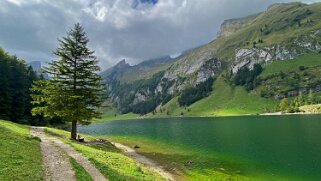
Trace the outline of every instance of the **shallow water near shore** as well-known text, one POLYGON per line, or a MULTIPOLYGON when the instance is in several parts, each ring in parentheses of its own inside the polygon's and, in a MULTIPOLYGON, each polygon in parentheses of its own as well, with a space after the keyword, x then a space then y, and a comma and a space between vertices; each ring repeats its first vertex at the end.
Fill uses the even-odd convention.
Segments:
POLYGON ((97 136, 126 137, 135 139, 139 145, 139 138, 144 138, 150 140, 150 144, 165 144, 170 148, 171 146, 189 150, 192 152, 199 153, 206 157, 215 157, 220 154, 226 157, 235 158, 237 164, 243 165, 254 163, 258 165, 257 168, 246 174, 255 175, 255 171, 271 176, 273 178, 299 178, 296 180, 321 180, 321 115, 293 115, 289 116, 259 116, 237 117, 207 118, 177 118, 155 119, 133 120, 117 121, 93 124, 88 126, 80 126, 78 132, 97 136))

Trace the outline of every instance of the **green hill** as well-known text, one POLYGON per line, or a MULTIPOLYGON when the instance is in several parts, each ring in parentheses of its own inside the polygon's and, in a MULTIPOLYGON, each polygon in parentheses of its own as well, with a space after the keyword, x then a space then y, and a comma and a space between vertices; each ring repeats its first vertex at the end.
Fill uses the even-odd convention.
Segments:
POLYGON ((136 118, 138 115, 157 116, 218 116, 252 114, 257 114, 275 111, 279 102, 278 97, 293 97, 301 92, 306 93, 310 90, 317 92, 321 83, 318 79, 319 73, 318 68, 321 63, 321 3, 305 4, 296 2, 275 4, 271 6, 264 12, 243 18, 227 20, 222 24, 220 35, 214 41, 186 53, 164 66, 154 66, 149 75, 140 78, 129 72, 123 71, 121 75, 132 81, 117 81, 109 79, 111 93, 113 110, 106 113, 105 119, 136 118), (195 103, 187 106, 181 104, 182 95, 190 93, 191 97, 193 92, 198 95, 195 103), (257 77, 250 76, 254 65, 260 64, 264 71, 257 77), (204 89, 201 85, 211 78, 215 79, 211 91, 204 89), (243 77, 240 85, 235 82, 236 77, 243 77), (116 118, 109 116, 114 115, 125 114, 116 118))

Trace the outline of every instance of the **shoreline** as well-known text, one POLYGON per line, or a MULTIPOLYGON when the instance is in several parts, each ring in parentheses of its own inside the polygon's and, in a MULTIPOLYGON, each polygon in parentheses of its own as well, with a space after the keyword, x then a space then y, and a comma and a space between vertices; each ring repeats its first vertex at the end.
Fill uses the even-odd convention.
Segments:
POLYGON ((290 115, 317 115, 321 114, 321 113, 309 112, 304 112, 288 113, 279 112, 275 112, 273 113, 264 113, 259 115, 262 116, 275 116, 290 115))
POLYGON ((239 117, 258 116, 276 116, 295 115, 316 115, 321 114, 321 112, 300 112, 292 113, 276 112, 272 112, 274 113, 249 114, 232 115, 220 116, 169 116, 151 117, 143 117, 145 116, 134 118, 121 119, 109 120, 102 120, 92 122, 95 123, 100 123, 116 121, 120 121, 135 120, 158 119, 162 119, 181 118, 215 118, 234 117, 239 117))
POLYGON ((165 179, 170 181, 174 181, 174 175, 166 171, 162 168, 162 166, 155 162, 155 160, 148 158, 138 153, 133 149, 123 144, 115 142, 111 142, 113 145, 122 150, 123 154, 131 158, 137 163, 142 165, 150 169, 159 174, 165 179))

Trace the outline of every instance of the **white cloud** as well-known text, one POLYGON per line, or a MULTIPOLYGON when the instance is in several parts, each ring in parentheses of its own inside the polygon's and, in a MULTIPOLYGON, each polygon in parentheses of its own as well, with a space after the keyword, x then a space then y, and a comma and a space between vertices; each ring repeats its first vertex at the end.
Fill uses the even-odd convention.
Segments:
POLYGON ((101 65, 105 68, 110 66, 125 58, 132 63, 136 63, 143 60, 165 55, 175 55, 182 51, 208 42, 215 38, 221 22, 226 19, 244 16, 262 11, 267 8, 270 4, 281 1, 285 2, 289 0, 174 0, 158 0, 157 4, 149 3, 141 3, 134 7, 134 0, 24 0, 0 0, 0 46, 21 57, 30 60, 37 60, 48 61, 53 58, 51 52, 54 51, 57 45, 57 38, 64 36, 66 31, 72 27, 74 23, 79 22, 83 25, 91 41, 90 45, 96 52, 101 61, 101 65))

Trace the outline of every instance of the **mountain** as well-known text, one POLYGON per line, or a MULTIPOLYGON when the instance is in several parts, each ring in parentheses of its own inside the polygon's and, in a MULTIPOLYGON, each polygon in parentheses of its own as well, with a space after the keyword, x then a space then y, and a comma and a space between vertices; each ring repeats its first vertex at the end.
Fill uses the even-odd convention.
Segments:
POLYGON ((27 65, 31 66, 34 71, 37 72, 38 75, 42 75, 45 79, 49 79, 49 77, 47 73, 43 73, 41 67, 42 69, 42 66, 41 61, 31 61, 33 62, 28 62, 27 65))
POLYGON ((274 110, 278 103, 278 99, 286 97, 294 97, 300 93, 306 93, 310 90, 316 91, 321 83, 317 75, 321 74, 317 68, 321 63, 320 53, 321 49, 321 3, 308 4, 298 3, 279 3, 271 6, 264 12, 242 18, 224 21, 217 39, 205 45, 189 51, 175 59, 163 59, 145 62, 131 67, 123 61, 103 74, 107 84, 109 85, 113 104, 121 113, 133 112, 139 114, 153 113, 153 115, 222 115, 255 114, 274 110))
POLYGON ((32 67, 34 71, 39 72, 41 71, 41 62, 39 61, 31 61, 33 62, 29 62, 26 64, 32 67))
POLYGON ((109 80, 108 83, 113 80, 115 81, 116 80, 121 82, 122 83, 128 83, 133 82, 137 80, 139 80, 151 78, 152 75, 160 71, 167 69, 168 67, 175 59, 173 59, 169 56, 165 56, 165 57, 158 58, 144 61, 143 62, 133 66, 131 66, 124 60, 121 61, 117 64, 111 68, 107 70, 102 73, 102 76, 109 80))

